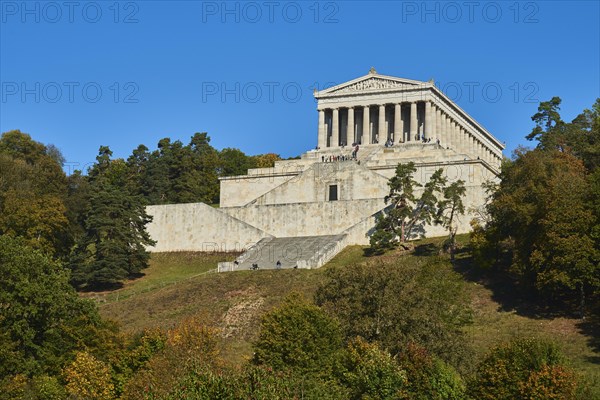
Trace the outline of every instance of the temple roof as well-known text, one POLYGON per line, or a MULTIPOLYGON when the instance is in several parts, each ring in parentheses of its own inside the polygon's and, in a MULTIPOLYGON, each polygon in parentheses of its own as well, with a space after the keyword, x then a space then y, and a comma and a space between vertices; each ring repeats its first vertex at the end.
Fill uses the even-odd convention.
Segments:
POLYGON ((431 82, 426 82, 378 74, 373 67, 368 74, 352 80, 321 91, 317 91, 313 94, 317 99, 321 97, 327 97, 328 95, 349 94, 357 93, 380 92, 390 90, 412 89, 420 87, 428 87, 434 84, 431 82))

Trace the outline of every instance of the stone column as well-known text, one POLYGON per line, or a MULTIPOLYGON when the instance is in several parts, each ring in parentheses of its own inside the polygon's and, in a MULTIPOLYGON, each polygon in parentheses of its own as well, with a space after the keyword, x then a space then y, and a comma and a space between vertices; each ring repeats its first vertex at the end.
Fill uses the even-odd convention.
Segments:
POLYGON ((348 111, 347 135, 347 141, 346 145, 350 145, 355 142, 355 137, 354 139, 355 134, 354 115, 354 108, 349 106, 348 111))
POLYGON ((385 105, 383 104, 379 106, 379 111, 378 132, 378 143, 384 143, 387 139, 387 135, 385 131, 385 105))
POLYGON ((436 107, 434 103, 432 103, 431 110, 431 128, 430 132, 433 143, 435 141, 434 139, 436 132, 436 107))
POLYGON ((441 129, 442 115, 440 107, 436 107, 436 111, 435 112, 436 116, 435 127, 435 135, 436 139, 440 139, 441 141, 441 129))
POLYGON ((454 127, 454 123, 452 118, 450 117, 448 117, 448 146, 450 146, 450 148, 454 148, 455 146, 455 142, 454 127))
POLYGON ((464 131, 466 141, 465 144, 465 154, 469 155, 470 157, 471 153, 471 145, 472 141, 470 133, 466 130, 464 131))
POLYGON ((394 135, 394 141, 399 143, 404 141, 403 134, 403 125, 401 117, 401 104, 397 103, 394 107, 394 130, 395 134, 394 135))
POLYGON ((449 128, 448 130, 449 122, 449 118, 447 114, 443 114, 442 117, 442 127, 441 140, 441 144, 445 149, 449 144, 449 128))
POLYGON ((459 126, 457 121, 453 121, 454 142, 454 149, 457 151, 459 151, 460 147, 460 137, 459 126))
POLYGON ((425 139, 426 137, 428 139, 432 137, 432 117, 431 102, 426 100, 425 105, 425 125, 424 129, 425 139))
POLYGON ((363 107, 363 129, 362 133, 361 144, 369 144, 370 142, 370 108, 368 105, 363 107))
POLYGON ((412 102, 411 104, 410 102, 410 139, 411 141, 415 141, 418 130, 417 113, 417 104, 416 102, 412 102))
POLYGON ((318 110, 319 115, 318 126, 318 147, 323 150, 326 146, 327 142, 326 138, 325 121, 325 110, 318 110))
POLYGON ((331 147, 338 147, 339 145, 339 111, 338 107, 333 109, 332 124, 332 129, 331 144, 330 142, 331 147))
POLYGON ((455 151, 458 151, 459 149, 459 139, 460 141, 459 135, 458 124, 455 120, 454 122, 453 120, 452 125, 453 139, 454 145, 453 147, 455 151))

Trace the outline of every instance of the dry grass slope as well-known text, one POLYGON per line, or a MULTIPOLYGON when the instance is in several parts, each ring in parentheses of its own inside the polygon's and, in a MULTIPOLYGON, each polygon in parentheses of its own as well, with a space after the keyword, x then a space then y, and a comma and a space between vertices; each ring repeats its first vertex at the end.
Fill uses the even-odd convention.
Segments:
MULTIPOLYGON (((251 356, 251 343, 257 336, 261 315, 278 305, 289 292, 297 291, 311 297, 325 277, 324 269, 366 261, 362 248, 356 245, 345 249, 320 270, 265 270, 218 274, 213 271, 219 261, 231 260, 233 256, 229 254, 172 253, 154 254, 145 276, 129 283, 119 291, 94 295, 99 301, 102 314, 121 323, 125 330, 134 331, 155 327, 169 327, 186 317, 198 315, 209 325, 219 328, 224 339, 222 353, 233 364, 251 356)), ((558 343, 575 368, 586 380, 596 398, 600 398, 600 355, 592 345, 594 338, 582 331, 579 320, 565 317, 533 317, 507 308, 498 299, 493 286, 464 272, 469 269, 470 255, 465 250, 457 257, 471 296, 475 315, 474 324, 468 328, 468 336, 477 355, 483 355, 490 347, 517 336, 550 338, 558 343)), ((418 243, 415 253, 402 255, 391 253, 378 257, 386 264, 424 263, 427 257, 437 256, 441 239, 428 239, 418 243)), ((466 237, 461 237, 464 244, 466 237)))

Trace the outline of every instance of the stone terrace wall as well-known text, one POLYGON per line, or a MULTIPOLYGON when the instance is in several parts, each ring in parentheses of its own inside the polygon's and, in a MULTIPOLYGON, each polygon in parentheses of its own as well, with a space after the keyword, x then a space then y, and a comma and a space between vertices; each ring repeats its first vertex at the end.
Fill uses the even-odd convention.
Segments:
POLYGON ((264 237, 271 237, 267 233, 233 217, 219 210, 202 203, 190 203, 186 204, 160 205, 149 206, 145 209, 153 217, 153 221, 148 225, 147 229, 151 237, 158 242, 148 250, 152 252, 185 251, 240 251, 254 244, 264 237))
POLYGON ((365 200, 319 202, 307 203, 297 203, 270 205, 252 205, 244 207, 236 207, 221 209, 233 217, 246 222, 276 237, 310 236, 329 235, 339 234, 368 216, 384 208, 384 199, 370 199, 365 200))

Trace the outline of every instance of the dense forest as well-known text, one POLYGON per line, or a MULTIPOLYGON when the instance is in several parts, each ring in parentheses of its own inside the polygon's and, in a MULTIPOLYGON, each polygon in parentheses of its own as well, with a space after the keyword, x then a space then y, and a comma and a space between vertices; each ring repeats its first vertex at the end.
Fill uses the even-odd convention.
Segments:
MULTIPOLYGON (((219 176, 246 174, 248 168, 272 166, 279 157, 274 154, 248 156, 238 149, 215 150, 206 133, 195 133, 188 144, 164 138, 153 152, 142 144, 126 159, 113 159, 110 147, 101 146, 94 166, 67 176, 62 169, 64 159, 57 147, 40 143, 21 131, 9 131, 0 137, 0 399, 242 399, 583 399, 592 396, 553 342, 521 337, 493 348, 483 358, 475 358, 464 336, 474 314, 453 256, 457 246, 447 214, 460 196, 460 185, 446 185, 434 210, 430 198, 406 198, 402 184, 390 180, 390 201, 416 203, 377 223, 380 230, 373 243, 371 263, 328 268, 313 298, 292 292, 282 304, 264 313, 251 358, 241 365, 229 365, 219 356, 220 340, 215 328, 205 324, 201 317, 184 320, 167 330, 155 329, 132 333, 99 315, 97 305, 80 294, 94 290, 115 290, 128 280, 142 276, 150 257, 144 248, 153 242, 144 228, 151 218, 145 213, 145 205, 190 202, 219 203, 219 176), (417 212, 424 213, 429 206, 429 218, 448 225, 451 238, 449 254, 439 254, 415 265, 403 262, 404 232, 417 212)), ((597 321, 600 313, 600 100, 569 123, 561 119, 559 97, 540 104, 532 119, 536 127, 526 136, 536 147, 518 149, 502 163, 499 182, 487 184, 488 200, 474 222, 469 244, 462 250, 472 252, 469 268, 489 277, 503 277, 510 289, 553 313, 597 321)), ((397 177, 409 177, 412 165, 398 167, 397 177)))
POLYGON ((114 159, 109 147, 101 146, 95 163, 87 172, 77 171, 68 177, 61 168, 65 158, 53 144, 46 146, 33 140, 30 135, 17 131, 3 133, 0 139, 0 234, 21 238, 27 245, 63 262, 71 271, 71 281, 77 288, 114 286, 126 279, 136 276, 147 264, 148 255, 144 246, 153 243, 145 232, 145 224, 150 221, 143 208, 149 204, 165 204, 191 202, 219 203, 219 177, 246 174, 249 168, 271 167, 280 157, 274 154, 248 156, 238 149, 226 148, 220 151, 213 148, 207 133, 195 133, 188 145, 166 138, 159 141, 157 150, 150 152, 146 146, 140 144, 127 159, 114 159))

